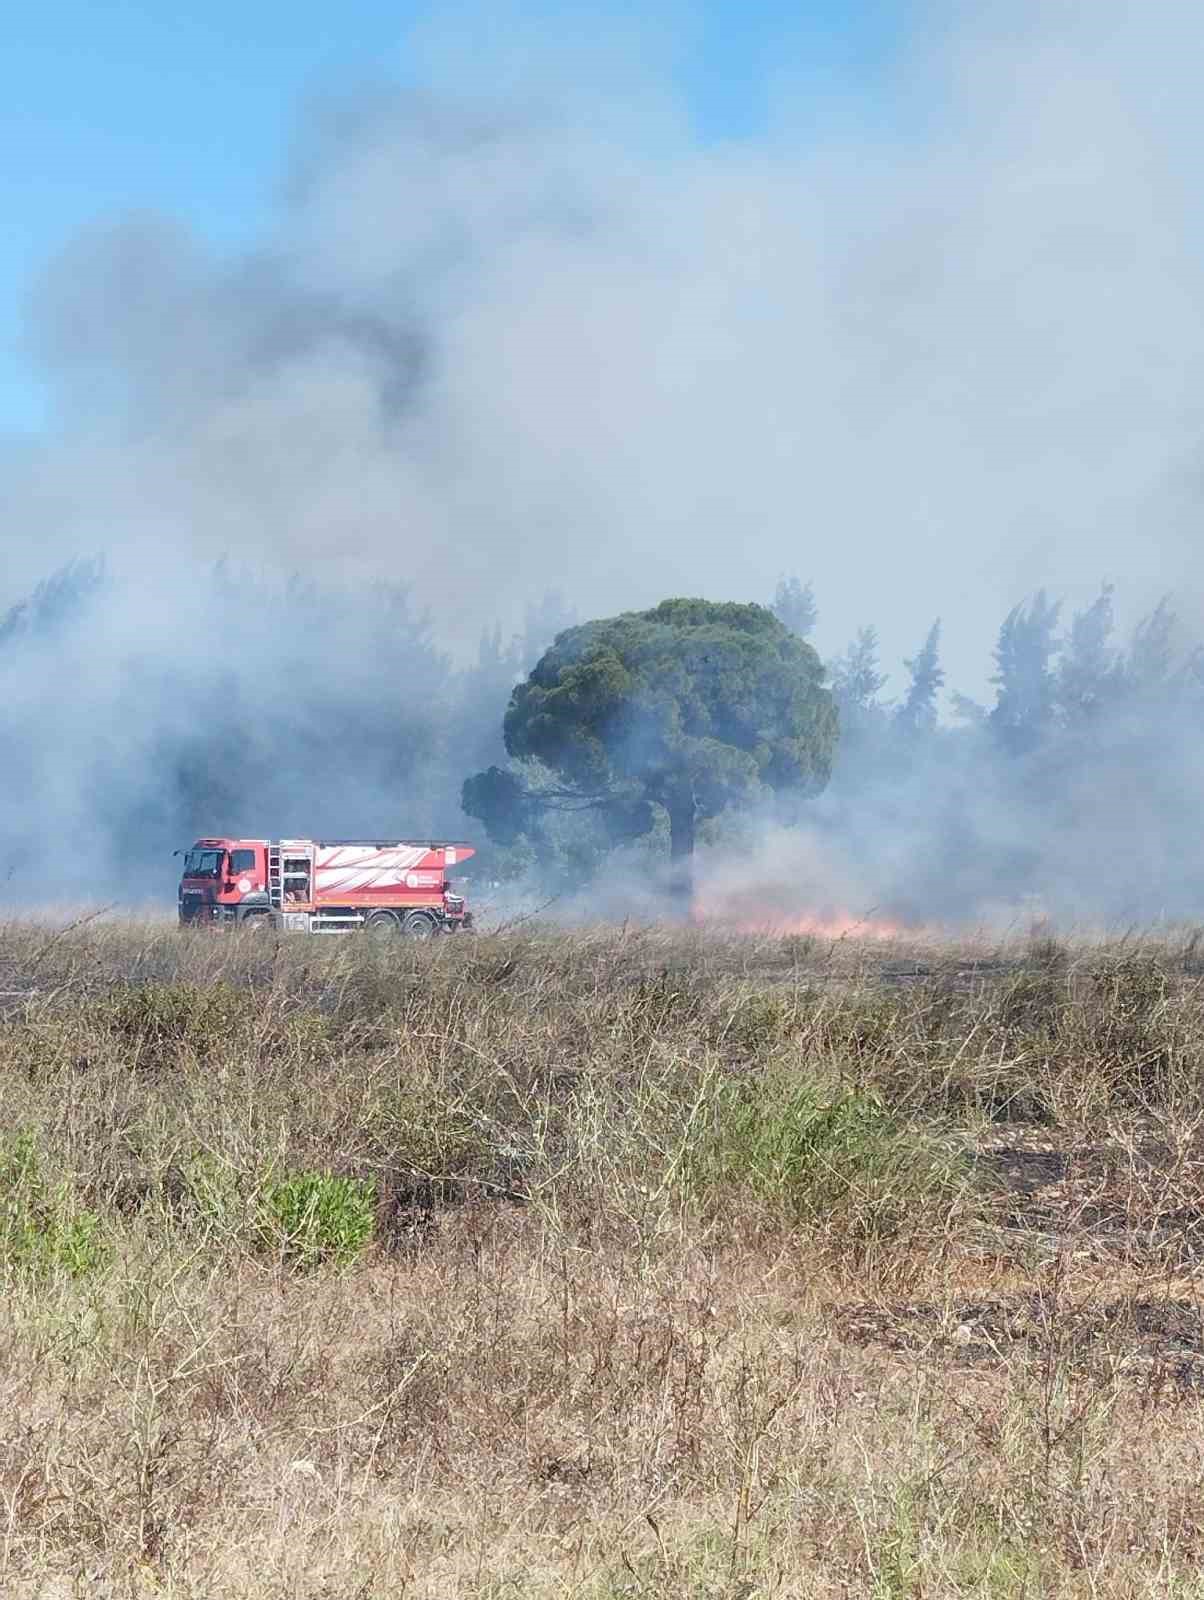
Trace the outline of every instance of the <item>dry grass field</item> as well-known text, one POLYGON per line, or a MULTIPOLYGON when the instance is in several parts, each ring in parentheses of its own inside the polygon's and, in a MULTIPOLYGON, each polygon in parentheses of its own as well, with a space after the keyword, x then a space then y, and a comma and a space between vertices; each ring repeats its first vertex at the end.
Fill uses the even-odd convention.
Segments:
POLYGON ((150 1596, 373 1600, 400 1596, 609 1600, 1204 1595, 1204 965, 1189 938, 967 946, 545 929, 419 945, 181 933, 161 925, 101 921, 59 931, 44 923, 0 926, 0 1592, 7 1596, 150 1596))

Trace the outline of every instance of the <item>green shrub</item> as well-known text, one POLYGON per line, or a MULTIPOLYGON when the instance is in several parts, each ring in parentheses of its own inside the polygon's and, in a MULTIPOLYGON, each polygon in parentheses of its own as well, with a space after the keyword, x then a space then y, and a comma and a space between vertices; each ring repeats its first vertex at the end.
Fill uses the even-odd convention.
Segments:
POLYGON ((182 983, 153 983, 119 992, 105 1007, 103 1017, 109 1032, 131 1053, 139 1064, 152 1067, 174 1063, 184 1050, 201 1059, 212 1057, 234 1040, 244 1036, 256 1018, 256 1003, 253 995, 224 983, 201 985, 182 983))
POLYGON ((721 1078, 710 1092, 704 1115, 684 1155, 680 1172, 695 1197, 725 1206, 736 1189, 749 1192, 795 1225, 828 1231, 835 1243, 857 1249, 895 1241, 946 1220, 962 1188, 958 1165, 933 1142, 910 1132, 872 1095, 858 1091, 827 1094, 812 1080, 780 1073, 770 1077, 721 1078))
POLYGON ((102 1265, 108 1254, 98 1215, 75 1204, 71 1186, 65 1181, 51 1187, 43 1176, 37 1146, 29 1133, 19 1133, 0 1148, 0 1271, 40 1275, 60 1272, 79 1277, 102 1265))
POLYGON ((373 1182, 320 1173, 303 1172, 292 1174, 268 1186, 263 1196, 263 1215, 267 1239, 293 1264, 307 1268, 328 1262, 344 1265, 354 1261, 368 1244, 374 1230, 376 1187, 373 1182))

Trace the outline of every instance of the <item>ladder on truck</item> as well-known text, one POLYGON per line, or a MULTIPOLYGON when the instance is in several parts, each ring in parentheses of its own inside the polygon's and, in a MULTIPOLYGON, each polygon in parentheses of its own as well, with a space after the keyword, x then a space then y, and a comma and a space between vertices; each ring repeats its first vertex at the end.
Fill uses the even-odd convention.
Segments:
POLYGON ((309 907, 313 899, 315 866, 314 851, 311 844, 280 841, 268 845, 268 880, 269 902, 274 910, 305 909, 309 907))

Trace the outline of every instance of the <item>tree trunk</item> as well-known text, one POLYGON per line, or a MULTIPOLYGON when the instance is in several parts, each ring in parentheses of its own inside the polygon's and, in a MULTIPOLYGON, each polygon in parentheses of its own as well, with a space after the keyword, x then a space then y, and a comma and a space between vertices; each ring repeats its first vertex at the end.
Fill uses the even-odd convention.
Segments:
POLYGON ((692 861, 695 843, 695 801, 692 793, 688 791, 670 798, 666 805, 670 827, 670 865, 669 886, 672 914, 687 920, 693 909, 693 890, 692 861))

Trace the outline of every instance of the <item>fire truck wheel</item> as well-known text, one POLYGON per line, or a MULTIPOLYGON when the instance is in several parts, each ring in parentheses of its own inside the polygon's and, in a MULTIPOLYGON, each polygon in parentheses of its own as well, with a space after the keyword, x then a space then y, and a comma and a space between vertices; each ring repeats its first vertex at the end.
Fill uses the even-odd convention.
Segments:
POLYGON ((422 912, 414 912, 407 917, 403 925, 403 931, 409 936, 416 939, 429 939, 433 937, 436 931, 435 925, 431 918, 422 912))
POLYGON ((365 932, 376 938, 386 938, 396 935, 400 930, 398 921, 390 911, 379 911, 369 916, 365 924, 365 932))
POLYGON ((267 931, 271 924, 271 917, 266 913, 251 913, 243 918, 240 925, 243 930, 255 934, 261 934, 267 931))

